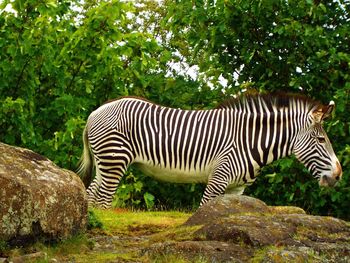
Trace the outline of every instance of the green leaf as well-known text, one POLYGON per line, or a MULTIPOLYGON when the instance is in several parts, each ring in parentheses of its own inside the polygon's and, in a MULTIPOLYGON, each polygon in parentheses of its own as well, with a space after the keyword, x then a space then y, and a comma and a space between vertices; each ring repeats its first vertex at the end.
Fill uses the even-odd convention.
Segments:
POLYGON ((155 197, 151 194, 148 192, 146 192, 143 197, 144 197, 144 199, 147 209, 149 210, 154 207, 154 203, 155 197))
POLYGON ((134 187, 136 192, 141 192, 141 191, 143 187, 143 183, 140 181, 136 181, 138 182, 134 183, 134 187))

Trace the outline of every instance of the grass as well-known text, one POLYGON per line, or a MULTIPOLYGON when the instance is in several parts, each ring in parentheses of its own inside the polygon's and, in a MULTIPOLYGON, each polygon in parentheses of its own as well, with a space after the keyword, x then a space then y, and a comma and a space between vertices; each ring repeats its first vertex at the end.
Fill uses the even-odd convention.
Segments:
POLYGON ((116 209, 114 210, 106 210, 94 209, 93 211, 97 217, 103 224, 105 232, 112 235, 124 234, 129 235, 139 234, 144 231, 151 231, 158 232, 167 228, 171 227, 175 227, 180 225, 184 223, 191 215, 191 214, 183 212, 175 211, 156 212, 148 211, 133 211, 116 209))

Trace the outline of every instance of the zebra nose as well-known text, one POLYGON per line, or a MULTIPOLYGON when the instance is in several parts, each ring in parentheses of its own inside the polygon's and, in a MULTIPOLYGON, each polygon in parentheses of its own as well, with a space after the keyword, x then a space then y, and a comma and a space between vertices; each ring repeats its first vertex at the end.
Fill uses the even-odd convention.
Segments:
POLYGON ((342 168, 338 160, 336 163, 336 168, 333 174, 333 178, 338 181, 341 179, 342 175, 342 168))

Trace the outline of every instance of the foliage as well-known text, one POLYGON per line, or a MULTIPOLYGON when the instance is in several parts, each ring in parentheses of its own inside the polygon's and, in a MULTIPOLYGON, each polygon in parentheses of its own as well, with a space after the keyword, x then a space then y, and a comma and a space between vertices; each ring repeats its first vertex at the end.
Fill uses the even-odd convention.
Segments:
MULTIPOLYGON (((43 1, 25 0, 4 0, 0 5, 0 128, 0 141, 29 148, 46 156, 65 168, 74 170, 82 150, 81 136, 88 114, 106 100, 125 95, 143 96, 159 104, 187 109, 208 109, 232 94, 252 89, 265 92, 280 91, 304 93, 325 103, 334 100, 337 107, 333 118, 326 123, 326 128, 343 167, 343 182, 335 189, 320 189, 301 165, 293 159, 282 160, 264 169, 257 181, 247 192, 271 204, 293 204, 301 206, 312 213, 333 215, 350 219, 347 206, 350 199, 350 125, 347 114, 350 110, 350 42, 349 3, 345 1, 247 0, 187 1, 121 1, 91 0, 82 2, 77 0, 47 0, 43 1), (188 67, 198 72, 197 77, 191 77, 188 67)), ((203 190, 203 186, 164 184, 141 175, 134 167, 118 189, 115 203, 149 209, 153 207, 197 207, 203 190)))
POLYGON ((132 166, 130 170, 126 172, 126 174, 121 181, 117 190, 112 206, 125 208, 126 207, 132 207, 138 209, 145 209, 149 210, 153 209, 162 210, 176 208, 181 208, 181 210, 192 210, 198 207, 204 189, 204 185, 188 184, 176 184, 157 181, 142 174, 136 167, 132 166))
POLYGON ((132 172, 128 171, 120 183, 118 188, 116 192, 116 196, 113 202, 113 206, 120 207, 126 207, 130 206, 135 207, 141 207, 145 206, 148 210, 154 207, 154 195, 144 190, 144 184, 141 176, 134 176, 132 172))
POLYGON ((90 230, 95 228, 102 229, 103 229, 103 224, 100 220, 96 215, 93 210, 89 210, 88 213, 88 222, 87 229, 90 230))
MULTIPOLYGON (((134 10, 131 4, 114 1, 89 2, 82 6, 77 2, 63 1, 44 3, 33 1, 15 1, 10 3, 17 14, 3 11, 0 21, 0 44, 1 48, 0 75, 1 79, 0 92, 1 103, 7 106, 1 110, 1 139, 9 143, 28 147, 49 157, 62 166, 73 169, 81 152, 79 145, 82 131, 86 118, 91 111, 106 100, 128 94, 145 96, 147 86, 157 87, 157 83, 163 79, 161 70, 166 67, 157 62, 162 58, 162 48, 148 34, 129 30, 127 12, 134 10), (81 7, 83 12, 73 11, 73 6, 81 7)), ((2 5, 6 6, 10 1, 4 1, 2 5)))

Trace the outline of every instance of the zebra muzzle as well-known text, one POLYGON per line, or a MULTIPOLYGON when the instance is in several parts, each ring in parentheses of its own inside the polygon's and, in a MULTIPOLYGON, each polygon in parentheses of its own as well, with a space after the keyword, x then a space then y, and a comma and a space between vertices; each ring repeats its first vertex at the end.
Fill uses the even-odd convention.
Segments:
POLYGON ((321 176, 321 177, 319 181, 319 185, 323 187, 333 187, 338 181, 332 177, 330 176, 325 175, 321 176))
POLYGON ((342 168, 339 162, 339 160, 336 164, 336 168, 333 174, 333 178, 337 181, 339 181, 341 179, 342 175, 342 168))
POLYGON ((341 166, 339 162, 337 162, 336 165, 336 170, 335 168, 331 176, 327 175, 322 175, 320 179, 319 184, 320 186, 331 187, 335 186, 341 179, 342 175, 342 170, 341 166))

